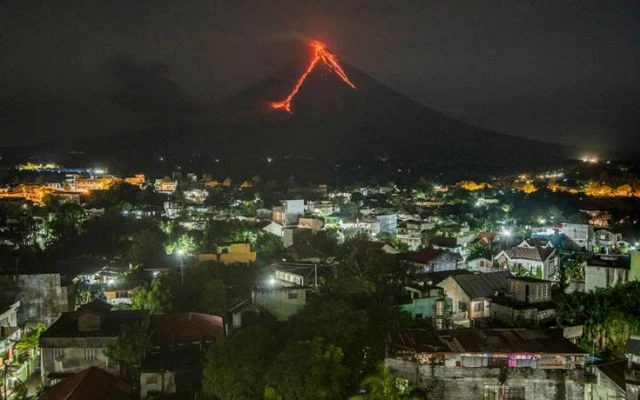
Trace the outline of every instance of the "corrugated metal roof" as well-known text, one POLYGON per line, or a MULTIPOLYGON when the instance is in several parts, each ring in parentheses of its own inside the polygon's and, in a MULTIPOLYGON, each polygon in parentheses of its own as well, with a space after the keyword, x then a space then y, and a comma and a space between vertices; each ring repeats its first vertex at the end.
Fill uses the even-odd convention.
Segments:
POLYGON ((498 271, 500 272, 483 273, 463 275, 457 275, 452 277, 464 292, 472 299, 490 297, 494 296, 496 291, 506 291, 508 284, 508 278, 513 275, 508 271, 498 271))

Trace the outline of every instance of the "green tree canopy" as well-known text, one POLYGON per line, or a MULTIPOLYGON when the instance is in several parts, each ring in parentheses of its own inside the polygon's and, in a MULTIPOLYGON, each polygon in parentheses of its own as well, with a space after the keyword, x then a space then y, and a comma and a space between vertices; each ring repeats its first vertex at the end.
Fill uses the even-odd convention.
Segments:
POLYGON ((275 337, 269 330, 263 327, 256 326, 237 331, 219 341, 215 342, 208 351, 202 381, 202 388, 205 395, 214 398, 222 400, 250 400, 259 399, 263 396, 265 385, 265 374, 275 357, 276 352, 275 337))
POLYGON ((279 354, 267 374, 266 380, 268 388, 272 388, 269 395, 273 397, 276 395, 288 400, 306 400, 339 399, 344 397, 347 375, 347 367, 342 363, 343 353, 339 347, 326 343, 321 339, 310 340, 291 343, 279 354))

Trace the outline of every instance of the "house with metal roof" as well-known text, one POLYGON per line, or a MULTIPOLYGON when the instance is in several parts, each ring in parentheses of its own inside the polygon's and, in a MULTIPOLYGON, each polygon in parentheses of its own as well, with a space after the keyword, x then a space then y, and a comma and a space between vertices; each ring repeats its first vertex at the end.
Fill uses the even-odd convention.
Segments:
POLYGON ((494 296, 501 292, 506 294, 508 287, 508 279, 512 276, 511 272, 507 270, 497 272, 469 274, 451 275, 436 285, 445 289, 445 294, 452 299, 452 316, 453 322, 469 326, 471 320, 490 317, 490 307, 494 296))
POLYGON ((390 333, 385 339, 387 352, 385 363, 393 374, 408 379, 412 384, 426 389, 433 399, 565 399, 584 400, 587 377, 585 365, 588 354, 562 336, 562 330, 514 329, 456 329, 448 331, 436 331, 428 329, 408 329, 390 333))
POLYGON ((507 267, 515 273, 519 275, 526 275, 542 279, 555 279, 559 263, 556 251, 550 241, 542 239, 527 239, 515 247, 500 252, 493 258, 502 267, 507 267))

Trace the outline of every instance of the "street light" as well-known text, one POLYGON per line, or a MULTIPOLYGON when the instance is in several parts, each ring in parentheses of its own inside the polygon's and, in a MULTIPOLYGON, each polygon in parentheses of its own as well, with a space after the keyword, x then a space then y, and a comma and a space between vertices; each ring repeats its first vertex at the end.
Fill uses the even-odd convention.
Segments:
POLYGON ((180 249, 179 248, 176 252, 177 256, 178 255, 180 263, 181 279, 181 285, 184 286, 184 274, 183 255, 185 254, 184 250, 180 249))

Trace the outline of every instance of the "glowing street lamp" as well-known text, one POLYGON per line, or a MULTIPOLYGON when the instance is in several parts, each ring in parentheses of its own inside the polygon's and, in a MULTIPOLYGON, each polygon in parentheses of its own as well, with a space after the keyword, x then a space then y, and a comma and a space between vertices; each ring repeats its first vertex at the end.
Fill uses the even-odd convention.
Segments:
POLYGON ((185 253, 186 252, 182 249, 178 249, 176 252, 176 253, 178 256, 180 262, 181 280, 181 285, 184 286, 184 273, 183 256, 185 253))

